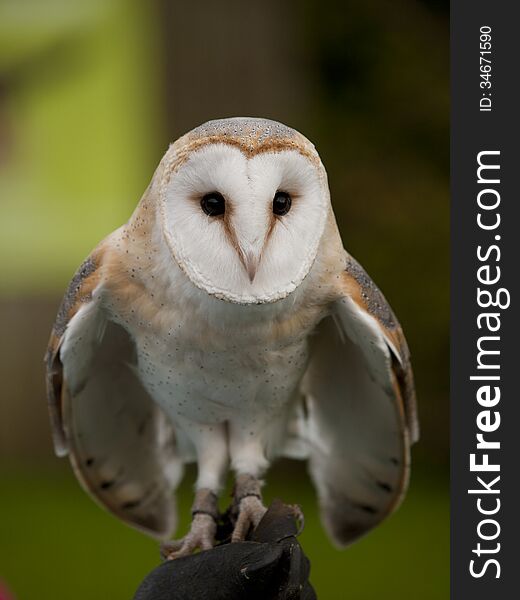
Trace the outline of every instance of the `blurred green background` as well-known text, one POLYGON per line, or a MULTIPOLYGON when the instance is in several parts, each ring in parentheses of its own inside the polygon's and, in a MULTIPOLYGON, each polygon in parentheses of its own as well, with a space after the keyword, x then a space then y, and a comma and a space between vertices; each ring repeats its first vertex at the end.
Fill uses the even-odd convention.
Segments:
MULTIPOLYGON (((410 492, 399 511, 377 530, 345 552, 334 549, 320 527, 312 489, 300 464, 278 464, 269 477, 265 495, 303 504, 307 525, 301 540, 312 562, 311 578, 321 600, 393 598, 441 599, 449 596, 448 411, 448 177, 448 3, 444 0, 391 0, 221 2, 177 0, 0 0, 0 590, 5 583, 17 600, 129 599, 143 576, 158 562, 157 545, 100 510, 80 489, 66 462, 53 458, 45 405, 42 356, 60 297, 77 266, 101 238, 127 220, 170 141, 200 123, 215 117, 246 115, 270 117, 299 129, 315 143, 328 171, 333 202, 346 248, 361 262, 383 290, 401 320, 413 354, 423 438, 415 448, 410 492)), ((194 472, 190 471, 180 494, 183 533, 187 528, 194 472)))

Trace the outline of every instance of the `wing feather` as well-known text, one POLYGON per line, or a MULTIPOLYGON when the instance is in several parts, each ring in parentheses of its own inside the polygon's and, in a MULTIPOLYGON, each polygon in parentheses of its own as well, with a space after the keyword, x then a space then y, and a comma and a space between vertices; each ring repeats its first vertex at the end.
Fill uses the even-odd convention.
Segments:
POLYGON ((394 374, 397 378, 406 416, 407 425, 412 443, 418 441, 420 432, 417 414, 415 389, 409 349, 401 327, 395 315, 385 297, 360 264, 352 256, 347 256, 343 284, 346 296, 351 297, 358 306, 360 310, 375 318, 382 334, 392 354, 392 366, 394 374))
POLYGON ((408 349, 399 324, 384 297, 360 265, 349 256, 341 282, 342 296, 331 305, 331 315, 321 322, 314 338, 312 356, 303 384, 308 406, 309 468, 318 492, 324 523, 333 539, 341 546, 347 545, 366 533, 396 508, 405 493, 409 470, 409 447, 418 437, 413 380, 408 349))
POLYGON ((174 532, 176 517, 172 493, 182 474, 182 461, 177 457, 175 434, 171 424, 140 383, 135 371, 136 355, 133 340, 123 328, 108 317, 103 307, 103 299, 107 293, 103 286, 103 278, 111 275, 104 271, 103 251, 98 248, 83 264, 74 277, 66 293, 53 328, 46 356, 48 403, 56 453, 61 456, 68 454, 77 477, 84 488, 97 502, 131 525, 155 537, 167 538, 174 532))

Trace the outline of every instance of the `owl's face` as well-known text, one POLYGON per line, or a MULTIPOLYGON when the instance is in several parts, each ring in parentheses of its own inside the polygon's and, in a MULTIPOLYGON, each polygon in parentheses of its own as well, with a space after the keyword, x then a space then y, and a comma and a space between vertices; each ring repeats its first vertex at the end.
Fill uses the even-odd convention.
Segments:
POLYGON ((290 146, 248 154, 239 147, 228 143, 207 143, 189 154, 167 180, 162 191, 162 225, 167 242, 179 266, 197 287, 221 299, 241 304, 273 302, 285 297, 299 286, 309 271, 316 256, 330 203, 325 173, 317 155, 309 156, 290 146))

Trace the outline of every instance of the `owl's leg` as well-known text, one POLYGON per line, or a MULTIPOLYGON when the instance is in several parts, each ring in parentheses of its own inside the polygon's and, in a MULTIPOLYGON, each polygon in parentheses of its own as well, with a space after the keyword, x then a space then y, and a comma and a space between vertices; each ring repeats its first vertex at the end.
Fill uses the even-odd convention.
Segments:
POLYGON ((224 424, 208 425, 197 424, 188 426, 185 429, 195 445, 197 455, 198 473, 195 497, 192 507, 192 521, 190 530, 182 539, 162 544, 161 551, 164 557, 169 560, 188 555, 197 549, 204 550, 211 549, 214 545, 217 520, 219 515, 218 504, 218 495, 223 485, 228 461, 228 451, 224 424))
POLYGON ((253 476, 245 474, 236 476, 234 492, 234 502, 238 512, 237 520, 233 531, 231 540, 232 542, 243 541, 251 528, 255 528, 263 517, 267 510, 263 503, 261 493, 261 481, 253 476))
POLYGON ((192 506, 192 523, 189 531, 183 538, 163 543, 161 546, 161 555, 167 560, 172 560, 179 557, 188 555, 198 549, 203 550, 211 549, 213 547, 216 530, 216 524, 218 517, 218 504, 217 497, 214 493, 207 489, 200 489, 196 491, 194 502, 192 506))
POLYGON ((237 519, 232 536, 232 542, 243 541, 250 529, 257 526, 267 510, 262 501, 261 489, 262 483, 260 478, 267 468, 268 463, 265 457, 264 446, 260 435, 255 435, 255 431, 246 431, 241 426, 238 431, 231 428, 230 447, 232 466, 236 474, 234 490, 233 494, 235 507, 238 513, 237 519))

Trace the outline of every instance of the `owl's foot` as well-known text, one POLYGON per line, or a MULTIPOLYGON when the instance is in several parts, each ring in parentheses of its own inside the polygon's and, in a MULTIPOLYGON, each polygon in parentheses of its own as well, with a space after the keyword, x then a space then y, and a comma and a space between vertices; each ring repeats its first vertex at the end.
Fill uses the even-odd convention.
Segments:
POLYGON ((248 533, 251 528, 256 528, 258 524, 263 517, 267 510, 262 501, 261 492, 261 483, 255 478, 248 475, 239 475, 236 481, 234 495, 234 500, 238 514, 231 539, 232 542, 244 541, 248 533))
POLYGON ((252 529, 256 528, 258 524, 266 513, 267 509, 263 504, 260 498, 253 496, 246 496, 240 501, 238 511, 239 509, 238 517, 232 534, 231 541, 234 542, 244 541, 251 527, 252 529))
POLYGON ((166 560, 171 560, 191 554, 196 550, 208 550, 214 547, 217 528, 218 510, 218 503, 216 495, 208 489, 200 489, 196 493, 194 502, 192 508, 192 513, 193 517, 190 530, 182 539, 166 542, 161 545, 161 555, 166 560))
POLYGON ((208 550, 213 549, 216 531, 216 522, 212 516, 205 514, 196 514, 193 518, 190 530, 183 538, 161 544, 161 555, 166 560, 172 560, 180 557, 189 555, 196 550, 208 550))

